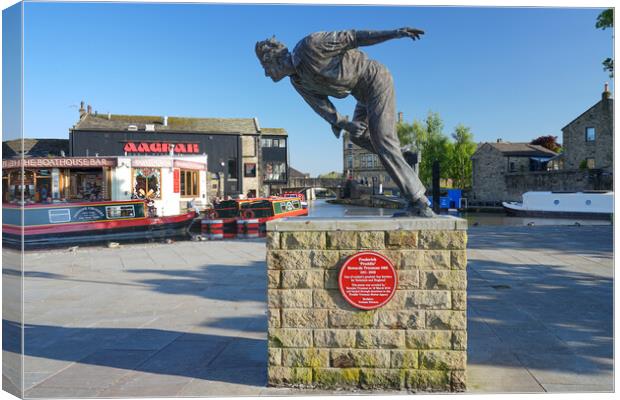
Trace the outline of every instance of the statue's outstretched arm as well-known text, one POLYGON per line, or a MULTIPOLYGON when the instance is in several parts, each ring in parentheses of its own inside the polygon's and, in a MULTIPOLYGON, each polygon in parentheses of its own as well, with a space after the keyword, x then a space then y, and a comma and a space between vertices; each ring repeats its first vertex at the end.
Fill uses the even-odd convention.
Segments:
POLYGON ((405 27, 399 29, 382 31, 360 30, 355 30, 356 38, 356 42, 357 46, 368 46, 384 42, 385 41, 398 38, 408 37, 414 40, 420 39, 420 35, 424 35, 424 31, 414 28, 405 27))

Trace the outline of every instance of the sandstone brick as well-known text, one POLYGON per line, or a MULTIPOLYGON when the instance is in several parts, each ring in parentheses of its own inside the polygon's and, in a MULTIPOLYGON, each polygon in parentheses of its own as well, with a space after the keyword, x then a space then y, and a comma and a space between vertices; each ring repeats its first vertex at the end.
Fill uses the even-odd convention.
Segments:
POLYGON ((267 271, 268 279, 268 288, 273 289, 281 288, 280 287, 280 279, 281 275, 279 270, 269 270, 267 271))
POLYGON ((313 331, 314 346, 320 348, 350 348, 355 346, 355 331, 351 329, 335 329, 317 330, 319 329, 313 331))
POLYGON ((268 369, 268 384, 272 386, 291 385, 301 385, 308 386, 312 384, 312 368, 294 368, 275 366, 270 366, 268 369))
POLYGON ((405 336, 403 330, 374 329, 370 330, 358 330, 356 336, 356 347, 361 348, 405 348, 405 336))
POLYGON ((466 250, 452 250, 451 253, 451 263, 452 269, 465 270, 467 266, 467 254, 466 250))
POLYGON ((457 330, 466 330, 466 315, 465 311, 455 311, 433 310, 428 310, 426 313, 426 326, 428 329, 457 330))
POLYGON ((448 309, 452 308, 451 295, 450 291, 426 290, 420 290, 418 291, 413 291, 407 298, 405 305, 407 308, 430 309, 448 309))
POLYGON ((397 270, 398 282, 398 289, 414 289, 419 287, 419 271, 415 270, 397 270))
POLYGON ((312 308, 312 289, 281 289, 283 290, 273 289, 268 292, 268 307, 273 308, 312 308))
POLYGON ((460 331, 453 331, 452 336, 452 349, 455 350, 467 350, 467 331, 463 330, 458 330, 460 331))
POLYGON ((327 247, 330 249, 358 249, 358 232, 354 231, 334 231, 332 232, 327 232, 327 247))
POLYGON ((339 289, 338 276, 339 278, 339 270, 325 270, 324 275, 323 287, 327 289, 339 289))
POLYGON ((378 369, 360 369, 360 386, 364 389, 392 389, 396 390, 404 387, 405 370, 399 369, 378 369))
POLYGON ((312 336, 312 331, 306 329, 284 328, 270 328, 268 331, 268 335, 269 347, 284 347, 288 348, 292 347, 299 348, 306 348, 313 347, 312 336))
POLYGON ((419 240, 418 244, 421 249, 438 249, 459 250, 466 249, 467 239, 466 231, 422 231, 419 235, 419 240))
POLYGON ((387 247, 390 248, 406 249, 407 248, 412 249, 417 248, 418 244, 418 231, 387 231, 385 239, 387 247))
POLYGON ((282 249, 326 249, 326 239, 325 232, 306 231, 306 232, 299 231, 295 232, 281 232, 281 245, 282 249))
POLYGON ((400 329, 420 329, 425 327, 425 312, 420 310, 399 311, 379 310, 377 313, 375 328, 400 329))
POLYGON ((466 290, 467 286, 466 275, 466 271, 447 270, 449 271, 420 271, 420 287, 428 289, 448 290, 452 289, 461 290, 466 290))
POLYGON ((466 389, 466 372, 463 370, 458 370, 454 371, 451 371, 451 390, 454 392, 464 392, 466 389))
POLYGON ((401 268, 405 270, 411 269, 418 270, 426 270, 449 269, 451 268, 450 252, 446 250, 405 250, 401 252, 401 268))
POLYGON ((405 308, 406 299, 408 295, 409 291, 400 290, 396 290, 393 296, 388 303, 381 307, 381 310, 397 310, 405 308))
POLYGON ((385 242, 384 235, 385 235, 383 231, 367 231, 363 232, 359 232, 358 239, 358 249, 380 250, 385 248, 385 242))
POLYGON ((280 366, 282 363, 282 352, 280 348, 278 348, 270 347, 268 351, 268 362, 270 366, 280 366))
POLYGON ((317 387, 332 388, 339 388, 343 387, 345 388, 358 387, 360 376, 360 372, 359 368, 318 368, 314 370, 314 375, 313 379, 314 383, 317 387))
POLYGON ((423 391, 450 391, 450 371, 437 371, 415 370, 408 370, 406 377, 406 387, 414 392, 423 391))
POLYGON ((441 370, 465 369, 466 365, 466 351, 439 350, 420 350, 420 369, 441 370))
POLYGON ((340 258, 339 256, 339 252, 334 250, 314 250, 309 253, 311 267, 314 268, 332 269, 337 267, 338 262, 340 258))
POLYGON ((323 328, 327 327, 328 310, 306 309, 282 309, 282 328, 323 328))
POLYGON ((282 289, 292 289, 315 288, 323 288, 323 270, 282 270, 281 285, 282 289))
POLYGON ((306 348, 308 349, 286 348, 282 348, 282 363, 284 366, 295 367, 310 367, 314 368, 325 367, 329 367, 329 350, 324 349, 306 348))
POLYGON ((313 289, 313 308, 323 308, 338 309, 354 311, 358 310, 352 306, 345 300, 340 291, 336 289, 329 290, 313 289))
POLYGON ((268 269, 277 270, 290 270, 309 269, 310 267, 309 251, 305 250, 270 250, 267 254, 268 269))
POLYGON ((345 328, 372 327, 374 324, 374 319, 375 311, 356 311, 334 310, 329 310, 329 327, 336 328, 345 328))
POLYGON ((331 366, 339 368, 361 367, 390 368, 390 355, 389 351, 372 349, 371 350, 353 349, 337 349, 330 351, 331 366))
POLYGON ((280 249, 280 233, 278 232, 267 232, 266 239, 266 245, 268 250, 275 250, 280 249))
POLYGON ((278 328, 281 326, 281 320, 280 309, 268 309, 268 325, 269 327, 278 328))
POLYGON ((467 309, 467 292, 464 290, 460 290, 458 291, 452 291, 452 309, 455 310, 463 310, 463 311, 467 309))
POLYGON ((391 350, 391 368, 409 368, 418 369, 418 351, 414 350, 391 350))
POLYGON ((408 330, 406 333, 406 347, 413 349, 445 349, 447 350, 452 349, 452 331, 442 331, 420 330, 408 330))

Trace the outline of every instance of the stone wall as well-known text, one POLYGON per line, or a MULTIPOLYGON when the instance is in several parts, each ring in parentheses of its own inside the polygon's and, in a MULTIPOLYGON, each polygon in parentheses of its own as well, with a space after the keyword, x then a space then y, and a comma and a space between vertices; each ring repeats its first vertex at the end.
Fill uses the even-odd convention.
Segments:
POLYGON ((467 336, 466 327, 466 221, 454 218, 442 217, 432 219, 350 218, 327 220, 300 218, 293 220, 278 220, 268 223, 267 245, 269 328, 269 353, 268 384, 275 386, 321 387, 325 388, 406 389, 413 391, 464 391, 465 384, 467 336), (355 308, 345 301, 338 288, 338 270, 349 256, 363 249, 377 251, 391 260, 398 273, 398 287, 392 300, 380 309, 365 311, 355 308))

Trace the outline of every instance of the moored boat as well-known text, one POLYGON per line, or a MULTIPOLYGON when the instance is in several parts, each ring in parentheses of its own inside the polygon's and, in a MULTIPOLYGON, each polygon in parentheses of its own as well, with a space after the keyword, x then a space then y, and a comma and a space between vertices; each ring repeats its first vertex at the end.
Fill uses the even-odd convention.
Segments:
POLYGON ((585 191, 581 192, 527 192, 522 195, 523 202, 502 202, 505 211, 510 215, 521 216, 544 217, 565 217, 588 218, 609 218, 613 213, 613 192, 609 191, 585 191))
POLYGON ((25 248, 101 242, 179 237, 187 235, 187 231, 196 216, 195 212, 191 211, 184 214, 158 217, 150 215, 145 200, 128 200, 124 201, 80 202, 69 202, 45 204, 30 204, 22 206, 11 204, 3 204, 3 222, 2 229, 3 243, 9 246, 21 246, 22 238, 25 248))

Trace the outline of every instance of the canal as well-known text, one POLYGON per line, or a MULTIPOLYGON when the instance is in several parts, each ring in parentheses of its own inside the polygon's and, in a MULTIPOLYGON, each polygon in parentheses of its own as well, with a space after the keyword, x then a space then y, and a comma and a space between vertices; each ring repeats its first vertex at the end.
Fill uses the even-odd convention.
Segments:
MULTIPOLYGON (((503 212, 492 213, 490 212, 451 212, 448 214, 467 219, 470 226, 532 226, 555 225, 611 225, 611 220, 601 220, 566 218, 515 217, 508 216, 503 212)), ((309 202, 309 217, 332 218, 361 217, 360 216, 391 216, 398 210, 381 208, 374 208, 359 206, 336 204, 328 203, 326 199, 319 199, 309 202)))

